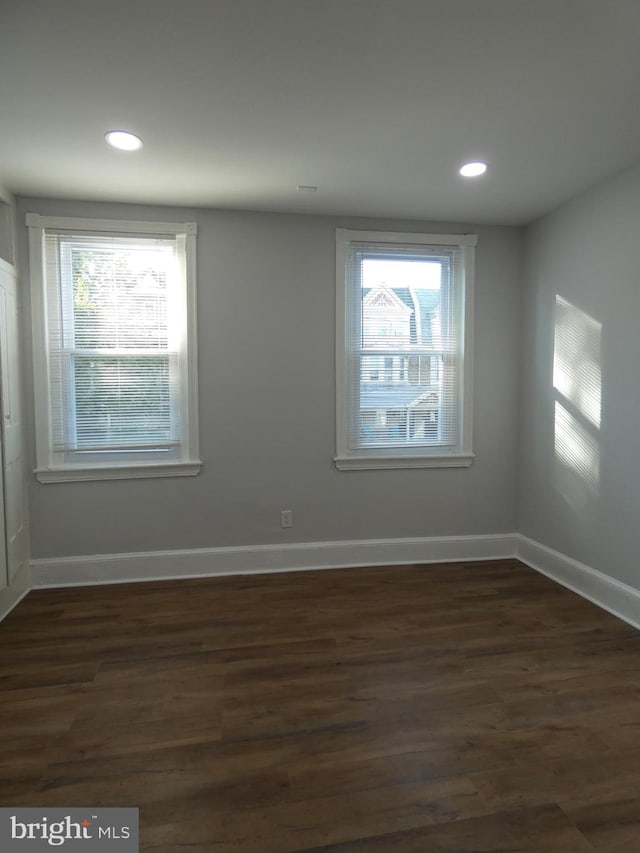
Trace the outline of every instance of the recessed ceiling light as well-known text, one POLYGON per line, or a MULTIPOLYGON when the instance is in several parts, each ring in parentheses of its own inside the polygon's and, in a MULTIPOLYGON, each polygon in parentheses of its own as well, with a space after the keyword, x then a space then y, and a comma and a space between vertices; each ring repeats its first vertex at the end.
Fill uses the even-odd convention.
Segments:
POLYGON ((487 169, 487 164, 483 162, 471 162, 463 165, 459 171, 462 176, 469 177, 475 177, 484 174, 487 169))
POLYGON ((108 144, 118 149, 128 151, 135 151, 142 147, 143 143, 141 139, 136 135, 130 132, 121 130, 112 130, 105 133, 105 138, 108 144))

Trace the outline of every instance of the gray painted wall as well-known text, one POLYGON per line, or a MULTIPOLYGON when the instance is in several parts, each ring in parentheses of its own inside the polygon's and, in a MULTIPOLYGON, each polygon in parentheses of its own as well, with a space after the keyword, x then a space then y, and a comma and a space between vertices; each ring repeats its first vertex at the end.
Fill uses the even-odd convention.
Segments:
POLYGON ((525 257, 521 386, 519 532, 633 586, 640 587, 638 564, 638 534, 640 498, 640 392, 637 388, 640 362, 640 270, 637 247, 640 238, 640 165, 593 189, 528 229, 525 257), (558 362, 554 379, 554 349, 558 362))
MULTIPOLYGON (((39 557, 288 542, 502 533, 515 531, 516 513, 519 286, 522 234, 519 229, 293 215, 230 212, 19 199, 19 249, 24 270, 27 266, 25 213, 198 221, 198 282, 200 413, 202 472, 197 478, 117 481, 42 485, 30 478, 32 557, 39 557), (339 472, 333 467, 335 419, 334 374, 335 227, 397 230, 472 232, 478 233, 475 338, 475 463, 470 469, 339 472), (294 529, 283 532, 278 524, 280 508, 294 509, 294 529)), ((31 468, 35 465, 33 431, 29 438, 31 468)), ((28 387, 29 422, 33 421, 32 389, 28 387)))

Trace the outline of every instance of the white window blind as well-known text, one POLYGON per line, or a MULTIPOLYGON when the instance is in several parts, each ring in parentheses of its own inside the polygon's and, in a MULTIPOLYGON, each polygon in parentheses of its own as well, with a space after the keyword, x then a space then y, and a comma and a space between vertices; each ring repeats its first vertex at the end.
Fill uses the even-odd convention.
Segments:
POLYGON ((185 235, 180 233, 138 234, 52 227, 37 229, 42 239, 42 287, 44 347, 35 340, 36 356, 46 373, 47 460, 39 459, 39 468, 165 465, 193 460, 193 377, 189 378, 189 365, 196 366, 189 352, 189 327, 185 235))
POLYGON ((338 467, 410 467, 416 459, 437 464, 470 464, 470 409, 471 253, 475 240, 469 237, 355 232, 338 229, 338 283, 338 467))

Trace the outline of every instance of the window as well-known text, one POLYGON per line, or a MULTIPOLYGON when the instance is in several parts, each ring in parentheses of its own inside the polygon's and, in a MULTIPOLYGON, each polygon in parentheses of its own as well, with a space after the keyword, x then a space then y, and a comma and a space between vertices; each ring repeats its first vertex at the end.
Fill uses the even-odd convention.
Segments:
POLYGON ((339 469, 468 466, 472 460, 471 441, 473 274, 475 235, 437 235, 337 230, 337 446, 336 465, 339 469))
POLYGON ((28 214, 31 274, 33 290, 33 332, 37 459, 36 475, 41 482, 160 476, 196 475, 200 469, 197 432, 195 322, 195 224, 80 220, 28 214))

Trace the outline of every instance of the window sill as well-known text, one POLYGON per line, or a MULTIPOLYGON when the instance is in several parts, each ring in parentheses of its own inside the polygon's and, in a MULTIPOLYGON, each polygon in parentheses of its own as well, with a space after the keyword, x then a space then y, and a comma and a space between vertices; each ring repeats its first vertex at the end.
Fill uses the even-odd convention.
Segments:
POLYGON ((192 476, 198 475, 202 467, 202 461, 195 461, 165 464, 148 464, 144 465, 108 466, 41 468, 35 470, 36 479, 42 483, 56 483, 80 481, 85 482, 89 481, 192 476))
POLYGON ((463 454, 419 457, 413 456, 380 456, 336 457, 334 460, 337 470, 395 469, 442 468, 458 468, 471 466, 475 454, 463 454))

